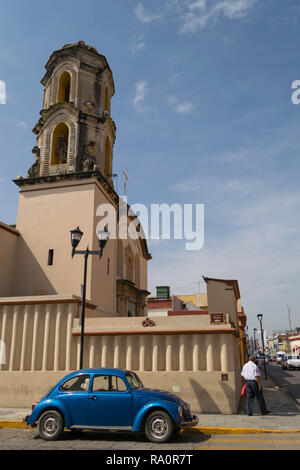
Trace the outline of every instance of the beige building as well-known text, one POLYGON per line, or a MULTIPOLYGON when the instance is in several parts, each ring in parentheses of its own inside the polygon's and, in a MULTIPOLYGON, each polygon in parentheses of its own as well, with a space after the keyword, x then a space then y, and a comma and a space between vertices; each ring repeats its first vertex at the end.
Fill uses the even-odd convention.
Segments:
POLYGON ((296 355, 300 355, 300 335, 296 335, 294 336, 290 336, 289 338, 290 346, 290 350, 292 354, 296 355))
MULTIPOLYGON (((152 319, 147 317, 147 263, 151 257, 137 223, 138 236, 134 239, 118 236, 118 229, 124 221, 119 216, 120 202, 127 207, 127 203, 116 193, 113 183, 113 150, 116 128, 111 116, 111 99, 115 91, 112 73, 104 56, 81 41, 66 46, 52 54, 46 65, 46 72, 41 82, 44 88, 44 100, 40 118, 33 131, 36 136, 36 146, 32 149, 36 159, 25 177, 19 177, 14 181, 20 190, 16 227, 0 223, 0 344, 1 348, 0 381, 0 406, 30 406, 32 402, 38 400, 56 380, 80 366, 80 335, 81 285, 83 281, 83 256, 71 256, 70 231, 79 226, 84 234, 78 249, 98 250, 98 230, 107 223, 106 211, 116 215, 115 234, 113 226, 109 227, 110 236, 101 259, 95 255, 89 257, 87 275, 87 302, 83 367, 120 367, 136 370, 146 386, 161 388, 176 393, 191 404, 192 409, 204 412, 235 413, 239 406, 241 382, 240 372, 241 366, 237 304, 239 293, 237 281, 207 279, 207 315, 159 316, 152 319)), ((131 214, 125 216, 127 223, 136 217, 131 214)))

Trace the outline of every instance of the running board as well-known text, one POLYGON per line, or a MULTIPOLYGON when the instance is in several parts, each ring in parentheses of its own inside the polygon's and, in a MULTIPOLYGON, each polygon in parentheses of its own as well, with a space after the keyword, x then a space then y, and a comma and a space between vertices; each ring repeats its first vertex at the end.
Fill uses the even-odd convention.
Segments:
POLYGON ((101 430, 109 430, 128 431, 132 431, 132 426, 95 426, 73 425, 69 428, 72 429, 82 429, 101 430))

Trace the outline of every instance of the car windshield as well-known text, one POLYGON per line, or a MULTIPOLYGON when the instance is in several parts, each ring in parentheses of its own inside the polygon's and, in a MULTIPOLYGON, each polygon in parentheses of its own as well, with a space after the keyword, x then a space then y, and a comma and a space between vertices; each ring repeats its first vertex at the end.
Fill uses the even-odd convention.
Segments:
POLYGON ((126 375, 127 380, 132 390, 133 389, 137 389, 144 388, 144 387, 141 381, 137 375, 135 373, 131 372, 127 372, 126 375))

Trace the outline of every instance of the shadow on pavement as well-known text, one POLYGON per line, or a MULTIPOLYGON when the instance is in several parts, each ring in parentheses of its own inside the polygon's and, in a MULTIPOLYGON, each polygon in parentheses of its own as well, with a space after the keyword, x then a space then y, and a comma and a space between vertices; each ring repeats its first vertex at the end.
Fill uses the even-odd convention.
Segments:
MULTIPOLYGON (((60 439, 58 440, 61 442, 86 441, 94 441, 117 442, 117 441, 130 443, 133 442, 142 443, 144 442, 148 444, 150 443, 143 433, 131 433, 119 431, 114 432, 110 431, 94 431, 90 430, 76 431, 71 431, 65 430, 60 439)), ((199 443, 204 442, 210 439, 211 435, 198 432, 194 434, 193 433, 189 434, 180 433, 176 434, 170 442, 174 444, 187 442, 192 443, 194 442, 199 443)), ((43 440, 38 434, 33 438, 36 440, 43 441, 43 440)), ((45 443, 47 442, 51 443, 51 441, 44 441, 45 443)))

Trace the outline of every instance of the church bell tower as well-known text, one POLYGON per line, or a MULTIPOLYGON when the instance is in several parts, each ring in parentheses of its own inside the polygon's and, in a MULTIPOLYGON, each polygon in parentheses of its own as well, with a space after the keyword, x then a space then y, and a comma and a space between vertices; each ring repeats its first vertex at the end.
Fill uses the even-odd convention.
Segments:
POLYGON ((113 146, 115 141, 116 128, 110 114, 110 103, 115 91, 112 73, 105 57, 97 52, 96 48, 86 45, 82 40, 74 44, 67 44, 61 49, 53 53, 45 66, 46 72, 41 82, 44 87, 43 109, 39 112, 41 116, 33 130, 36 137, 36 146, 32 149, 35 156, 35 161, 28 172, 27 179, 42 179, 50 177, 58 179, 61 174, 69 178, 76 174, 76 178, 87 177, 87 173, 99 172, 108 184, 112 185, 113 146))
MULTIPOLYGON (((103 204, 111 204, 117 211, 118 203, 118 196, 114 189, 112 176, 113 150, 116 128, 111 116, 111 99, 115 91, 112 73, 105 57, 97 52, 96 48, 86 45, 82 40, 74 44, 68 44, 53 53, 46 64, 46 72, 41 81, 44 88, 43 106, 38 121, 33 130, 36 137, 36 142, 33 148, 35 159, 26 176, 13 180, 20 189, 17 221, 16 228, 21 234, 16 257, 16 268, 13 294, 17 296, 70 294, 81 295, 80 287, 82 282, 82 256, 71 258, 70 231, 79 226, 84 234, 81 244, 82 248, 98 249, 97 225, 99 221, 96 209, 103 204)), ((89 259, 87 297, 104 313, 116 314, 116 290, 115 273, 116 255, 115 240, 109 240, 100 263, 96 256, 89 259)))

